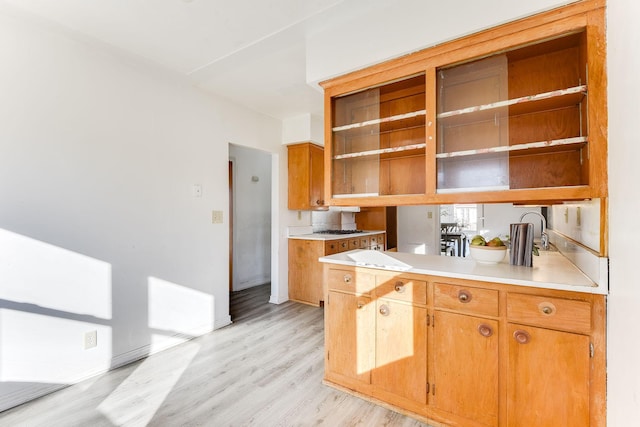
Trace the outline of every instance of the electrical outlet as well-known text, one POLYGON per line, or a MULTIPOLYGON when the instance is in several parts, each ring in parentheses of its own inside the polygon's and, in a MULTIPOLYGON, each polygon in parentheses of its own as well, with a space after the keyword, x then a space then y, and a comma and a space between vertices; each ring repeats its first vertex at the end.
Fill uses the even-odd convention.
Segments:
POLYGON ((92 331, 86 332, 84 336, 84 348, 87 349, 93 348, 97 346, 97 332, 98 331, 94 330, 92 331))
POLYGON ((223 223, 223 213, 224 212, 215 210, 213 211, 212 212, 212 223, 216 224, 223 223))

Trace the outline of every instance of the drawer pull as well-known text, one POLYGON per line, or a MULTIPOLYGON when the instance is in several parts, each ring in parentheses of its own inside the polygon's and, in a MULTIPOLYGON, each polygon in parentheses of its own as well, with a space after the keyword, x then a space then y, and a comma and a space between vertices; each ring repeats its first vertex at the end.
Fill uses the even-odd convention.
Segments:
POLYGON ((541 313, 548 316, 555 314, 556 310, 556 308, 552 303, 546 302, 542 302, 544 303, 540 303, 538 307, 541 313))
POLYGON ((492 327, 486 324, 480 324, 478 327, 478 332, 484 337, 490 337, 493 335, 493 331, 492 327))
POLYGON ((390 313, 389 307, 385 304, 384 304, 380 306, 379 310, 380 314, 384 316, 388 316, 390 313))
POLYGON ((346 283, 350 283, 352 280, 352 276, 349 274, 345 274, 343 277, 344 282, 346 283))
POLYGON ((363 308, 365 304, 362 302, 358 301, 357 303, 357 307, 358 309, 362 309, 363 308))
POLYGON ((466 303, 470 302, 472 298, 471 294, 464 290, 462 290, 458 292, 458 300, 462 303, 466 303))
POLYGON ((400 293, 404 293, 405 291, 405 287, 403 282, 401 281, 397 281, 394 288, 396 292, 400 293))
POLYGON ((522 344, 527 344, 530 340, 530 334, 523 330, 516 330, 513 334, 514 339, 519 343, 522 344))

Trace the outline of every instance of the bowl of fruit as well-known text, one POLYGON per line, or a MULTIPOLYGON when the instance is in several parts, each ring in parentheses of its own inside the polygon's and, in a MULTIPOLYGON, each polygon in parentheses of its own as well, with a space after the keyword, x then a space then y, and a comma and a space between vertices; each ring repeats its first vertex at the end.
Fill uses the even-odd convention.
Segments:
POLYGON ((482 235, 475 235, 470 242, 470 253, 472 258, 477 262, 487 264, 497 264, 503 260, 507 251, 507 247, 503 241, 498 237, 492 239, 487 241, 482 235))

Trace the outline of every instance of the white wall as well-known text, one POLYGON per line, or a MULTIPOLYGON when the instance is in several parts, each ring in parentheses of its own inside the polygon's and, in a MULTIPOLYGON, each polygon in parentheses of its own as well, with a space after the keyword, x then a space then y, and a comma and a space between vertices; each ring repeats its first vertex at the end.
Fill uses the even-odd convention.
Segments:
POLYGON ((404 252, 436 255, 440 254, 440 234, 439 205, 426 206, 423 205, 419 206, 397 206, 397 248, 398 252, 404 252))
POLYGON ((640 206, 637 189, 640 184, 640 138, 637 125, 640 114, 640 80, 640 56, 637 51, 640 44, 640 28, 637 23, 640 12, 640 3, 634 0, 608 0, 608 83, 609 105, 609 237, 610 272, 610 294, 608 300, 608 408, 608 426, 620 426, 633 424, 640 416, 640 343, 635 329, 640 322, 640 286, 638 282, 638 243, 640 239, 640 228, 637 223, 640 206))
POLYGON ((229 154, 234 164, 234 171, 233 184, 234 189, 233 254, 233 290, 236 291, 268 283, 271 279, 271 154, 263 151, 236 145, 230 145, 229 154))
POLYGON ((598 198, 593 200, 574 202, 568 202, 564 204, 552 206, 549 211, 550 227, 551 228, 565 235, 597 252, 600 252, 600 226, 601 202, 598 198))
POLYGON ((307 81, 314 83, 427 47, 531 14, 572 2, 574 0, 538 0, 529 2, 521 1, 491 0, 478 1, 460 0, 452 0, 437 3, 421 0, 401 0, 392 2, 385 0, 350 0, 362 3, 357 15, 352 17, 344 17, 342 21, 310 36, 307 41, 307 81))
MULTIPOLYGON (((281 123, 201 93, 181 79, 102 46, 70 38, 65 32, 0 12, 0 282, 0 410, 54 388, 78 380, 229 323, 228 304, 228 143, 240 143, 280 154, 281 123), (97 348, 83 350, 84 332, 97 330, 97 348), (212 224, 212 210, 224 211, 224 224, 212 224), (202 197, 192 196, 192 184, 202 185, 202 197)), ((279 205, 279 188, 274 197, 279 205)))
MULTIPOLYGON (((510 224, 520 222, 520 218, 524 213, 531 212, 541 212, 540 207, 529 207, 515 206, 510 203, 502 203, 498 204, 489 204, 479 205, 478 219, 478 226, 482 235, 489 239, 498 236, 502 238, 510 234, 510 224)), ((531 214, 523 217, 522 222, 534 224, 534 237, 539 238, 541 234, 542 224, 542 220, 536 215, 531 214)))

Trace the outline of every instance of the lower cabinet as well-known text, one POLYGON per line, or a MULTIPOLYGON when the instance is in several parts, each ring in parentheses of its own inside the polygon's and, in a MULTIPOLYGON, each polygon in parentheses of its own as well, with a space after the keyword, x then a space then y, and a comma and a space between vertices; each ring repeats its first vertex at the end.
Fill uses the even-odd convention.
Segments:
POLYGON ((326 264, 324 273, 328 302, 325 307, 326 356, 325 365, 325 382, 390 405, 401 412, 419 419, 454 426, 605 426, 605 296, 465 280, 404 273, 393 274, 382 270, 326 264))
POLYGON ((498 425, 499 409, 499 385, 498 381, 499 369, 499 328, 498 321, 454 313, 444 312, 436 310, 434 316, 433 341, 434 380, 433 385, 433 406, 443 411, 476 421, 483 425, 492 426, 498 425))
POLYGON ((509 426, 549 426, 578 427, 590 425, 589 418, 590 340, 589 336, 510 323, 508 328, 509 342, 509 352, 507 382, 508 399, 507 403, 509 426))
POLYGON ((372 384, 395 402, 395 397, 413 402, 426 403, 426 343, 427 339, 426 308, 388 299, 377 299, 376 304, 375 333, 375 368, 372 373, 372 384))
POLYGON ((370 350, 375 346, 375 304, 372 304, 370 297, 348 293, 330 291, 327 298, 326 323, 327 329, 326 333, 334 338, 326 343, 326 371, 339 377, 346 381, 350 380, 370 384, 371 380, 371 372, 375 363, 374 353, 370 350))
POLYGON ((380 233, 360 237, 328 240, 308 239, 288 239, 288 285, 289 299, 316 306, 322 305, 324 300, 322 275, 323 269, 322 264, 317 260, 321 257, 355 249, 366 249, 385 250, 385 233, 380 233))

